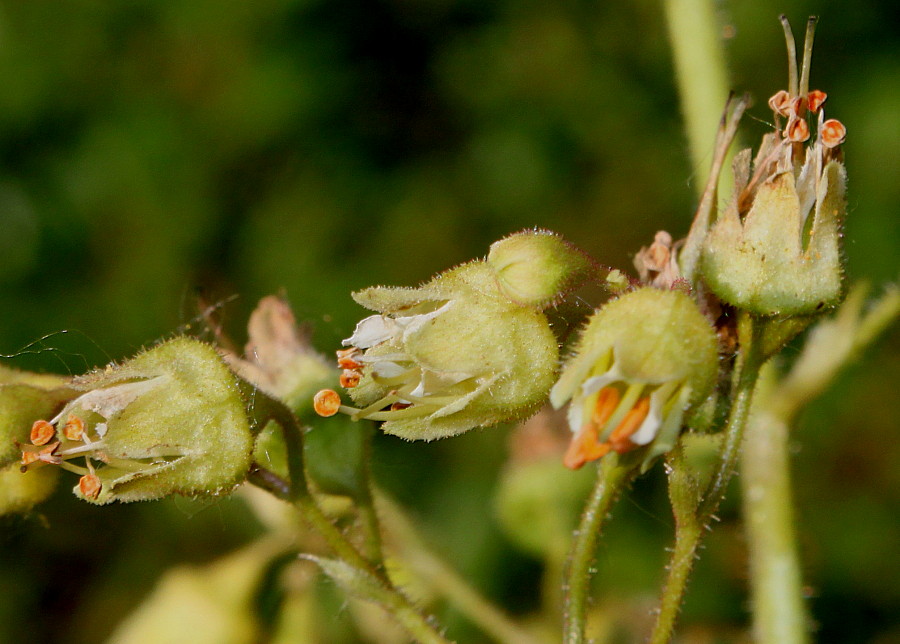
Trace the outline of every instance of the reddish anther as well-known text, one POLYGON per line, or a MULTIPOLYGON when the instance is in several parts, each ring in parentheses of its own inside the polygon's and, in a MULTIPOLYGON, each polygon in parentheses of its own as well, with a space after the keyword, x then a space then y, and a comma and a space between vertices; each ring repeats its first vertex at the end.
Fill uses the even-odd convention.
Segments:
POLYGON ((92 472, 81 477, 78 484, 81 494, 86 498, 96 499, 98 497, 102 487, 101 481, 97 475, 92 472))
POLYGON ((819 133, 819 137, 825 147, 830 148, 834 148, 843 143, 846 137, 846 128, 841 122, 836 119, 828 119, 822 123, 819 133))
POLYGON ((339 411, 341 404, 341 400, 339 394, 333 390, 329 389, 322 389, 314 397, 313 401, 314 405, 314 410, 319 416, 328 417, 335 415, 339 411))
POLYGON ((55 427, 52 424, 45 420, 38 420, 33 423, 30 434, 30 439, 33 445, 44 445, 48 443, 52 440, 56 433, 55 427))
POLYGON ((811 112, 817 113, 826 100, 827 98, 827 94, 820 90, 812 90, 807 97, 808 107, 811 112))
POLYGON ((788 92, 784 90, 781 90, 769 99, 768 103, 771 109, 776 113, 782 116, 788 116, 789 114, 790 104, 791 100, 788 92))
POLYGON ((339 350, 336 352, 338 360, 338 366, 343 369, 360 369, 363 365, 354 358, 360 351, 355 347, 350 347, 350 348, 339 350))
POLYGON ((801 118, 793 118, 785 130, 785 137, 789 140, 795 143, 801 143, 807 141, 810 136, 809 126, 805 120, 801 118))
POLYGON ((81 440, 84 433, 84 422, 78 417, 73 416, 68 418, 63 428, 63 433, 66 438, 70 440, 81 440))
POLYGON ((350 389, 356 387, 360 381, 360 375, 357 371, 350 369, 344 369, 339 379, 339 382, 342 387, 346 389, 350 389))

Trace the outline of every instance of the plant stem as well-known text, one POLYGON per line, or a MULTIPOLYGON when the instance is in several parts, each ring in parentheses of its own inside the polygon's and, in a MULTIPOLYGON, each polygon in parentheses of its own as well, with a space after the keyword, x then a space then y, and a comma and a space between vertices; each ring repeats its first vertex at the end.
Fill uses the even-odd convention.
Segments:
POLYGON ((742 328, 742 353, 735 380, 732 403, 724 435, 724 442, 715 471, 702 497, 698 499, 695 480, 680 457, 670 461, 670 495, 676 522, 675 543, 668 567, 668 573, 656 622, 649 640, 650 644, 664 644, 671 640, 676 620, 703 535, 723 499, 727 485, 736 470, 743 437, 762 360, 758 352, 760 344, 758 330, 754 328, 753 320, 747 317, 742 328))
MULTIPOLYGON (((664 4, 669 36, 672 49, 681 105, 691 154, 693 171, 698 179, 695 183, 698 196, 704 191, 705 178, 709 172, 715 133, 709 125, 718 122, 724 104, 728 95, 729 86, 720 27, 716 18, 714 3, 710 0, 665 0, 664 4)), ((729 182, 731 178, 726 176, 724 181, 729 182)))
POLYGON ((523 629, 473 588, 454 570, 428 548, 412 523, 398 504, 383 493, 377 493, 377 505, 386 527, 386 533, 389 544, 404 555, 404 563, 417 573, 423 582, 445 597, 468 618, 496 641, 505 644, 539 644, 539 640, 523 629))
MULTIPOLYGON (((254 412, 257 422, 263 425, 269 420, 274 420, 281 427, 286 447, 290 485, 286 498, 295 506, 306 521, 323 537, 330 548, 346 563, 372 576, 385 592, 379 593, 380 603, 407 631, 420 644, 450 644, 449 640, 443 637, 429 619, 421 613, 403 593, 396 589, 383 570, 364 557, 357 549, 327 517, 318 505, 310 492, 306 479, 302 435, 302 430, 295 416, 280 402, 260 392, 255 392, 254 412)), ((258 472, 256 478, 264 483, 265 489, 279 489, 270 477, 258 472)))
POLYGON ((796 547, 790 483, 788 446, 789 424, 774 414, 768 413, 766 405, 756 404, 747 429, 747 439, 742 455, 742 477, 743 507, 750 559, 754 641, 760 644, 803 644, 808 642, 807 618, 803 600, 801 572, 796 547))
POLYGON ((628 467, 620 465, 617 459, 609 456, 601 460, 595 486, 584 508, 580 523, 575 533, 573 542, 564 576, 564 644, 580 644, 586 641, 587 604, 588 600, 592 566, 597 542, 599 538, 602 524, 606 518, 613 503, 622 489, 638 471, 638 467, 628 467))

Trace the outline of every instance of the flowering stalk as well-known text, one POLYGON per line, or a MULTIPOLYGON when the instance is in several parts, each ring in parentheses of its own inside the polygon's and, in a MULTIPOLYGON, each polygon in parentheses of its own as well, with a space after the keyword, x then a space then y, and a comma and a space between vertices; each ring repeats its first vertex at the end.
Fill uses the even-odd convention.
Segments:
POLYGON ((585 505, 579 525, 575 533, 571 550, 564 574, 564 624, 564 644, 580 644, 586 641, 587 609, 590 588, 591 570, 602 526, 619 494, 638 473, 640 462, 627 457, 622 464, 616 457, 602 459, 598 469, 595 486, 585 505))

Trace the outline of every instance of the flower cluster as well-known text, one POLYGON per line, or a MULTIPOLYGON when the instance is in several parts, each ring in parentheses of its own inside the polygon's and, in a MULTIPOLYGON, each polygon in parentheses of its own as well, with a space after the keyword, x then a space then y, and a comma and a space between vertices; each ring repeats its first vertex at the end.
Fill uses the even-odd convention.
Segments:
POLYGON ((213 494, 228 490, 243 479, 250 465, 253 440, 237 381, 211 346, 186 338, 176 338, 145 352, 119 366, 111 367, 76 379, 69 386, 81 395, 72 398, 52 420, 38 419, 32 425, 29 444, 21 445, 22 472, 49 464, 81 475, 74 492, 83 499, 99 504, 160 498, 173 493, 194 494, 213 494))
POLYGON ((362 320, 337 356, 343 372, 341 382, 359 408, 342 406, 336 392, 324 391, 317 398, 317 410, 325 416, 342 410, 355 419, 367 418, 384 422, 382 430, 405 438, 429 440, 455 435, 476 427, 523 418, 533 413, 544 400, 555 378, 558 359, 557 341, 542 310, 587 276, 591 267, 584 255, 553 234, 542 231, 529 231, 508 237, 492 246, 488 259, 470 262, 445 272, 418 288, 373 287, 353 294, 357 302, 378 313, 362 320))
POLYGON ((690 296, 680 291, 646 287, 631 292, 606 304, 591 317, 550 396, 552 406, 559 408, 569 401, 568 422, 574 436, 564 459, 566 467, 576 469, 611 452, 623 454, 642 448, 641 460, 644 470, 659 455, 671 449, 681 429, 686 412, 706 399, 714 387, 718 368, 717 341, 714 330, 690 296))
MULTIPOLYGON (((814 21, 810 21, 801 73, 798 80, 795 54, 791 55, 789 90, 778 91, 768 102, 775 114, 776 131, 765 136, 751 167, 750 151, 746 150, 735 157, 735 197, 709 231, 702 251, 701 272, 710 289, 725 302, 760 315, 792 315, 813 313, 836 303, 841 295, 842 269, 840 250, 840 228, 845 211, 846 172, 842 162, 841 146, 846 136, 846 128, 837 119, 825 119, 824 106, 827 95, 819 90, 808 91, 814 21), (811 136, 809 121, 815 123, 816 137, 811 136)), ((795 51, 793 37, 785 20, 785 28, 789 52, 795 51)))

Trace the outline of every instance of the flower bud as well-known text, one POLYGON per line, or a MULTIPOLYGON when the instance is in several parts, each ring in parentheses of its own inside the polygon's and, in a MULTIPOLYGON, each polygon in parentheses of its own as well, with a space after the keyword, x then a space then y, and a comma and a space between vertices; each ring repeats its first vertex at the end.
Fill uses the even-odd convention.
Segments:
POLYGON ((533 230, 514 234, 492 244, 486 261, 496 272, 499 290, 512 301, 522 305, 543 309, 551 305, 569 290, 578 286, 589 275, 591 263, 587 255, 564 240, 561 236, 547 230, 533 230))
POLYGON ((74 492, 85 500, 99 504, 120 501, 152 500, 172 494, 215 494, 228 491, 243 479, 250 465, 253 440, 237 380, 211 346, 183 337, 165 342, 120 365, 111 366, 75 379, 70 386, 81 394, 69 401, 50 421, 38 421, 34 434, 40 444, 24 445, 22 455, 23 471, 52 464, 82 475, 74 492), (43 442, 47 423, 53 431, 49 441, 43 442), (72 463, 83 458, 83 467, 72 463))
POLYGON ((682 291, 667 291, 647 287, 629 293, 606 304, 591 317, 549 398, 557 409, 569 401, 568 424, 575 435, 564 459, 565 466, 575 469, 612 451, 623 454, 643 447, 642 468, 646 469, 655 457, 671 449, 682 426, 685 413, 704 401, 715 385, 717 370, 717 339, 713 328, 690 297, 682 291))
POLYGON ((362 408, 340 407, 354 419, 367 418, 384 422, 383 431, 408 439, 429 440, 456 435, 477 426, 486 426, 527 417, 542 403, 555 377, 558 355, 556 339, 545 316, 535 308, 513 301, 498 285, 496 269, 485 261, 474 261, 444 272, 419 288, 374 287, 353 294, 354 300, 379 313, 364 319, 344 344, 353 350, 340 352, 340 365, 361 375, 357 385, 348 390, 352 400, 362 408))
MULTIPOLYGON (((770 102, 776 113, 776 132, 766 136, 751 169, 749 150, 735 158, 735 197, 709 231, 702 250, 701 272, 710 289, 725 302, 760 315, 793 315, 813 313, 836 303, 840 298, 843 272, 840 249, 840 231, 846 208, 845 197, 846 175, 839 147, 847 133, 841 122, 824 117, 824 92, 806 88, 812 39, 811 30, 807 35, 808 45, 799 87, 795 68, 791 70, 791 92, 780 91, 770 102), (806 114, 806 106, 817 116, 817 136, 812 140, 806 114), (781 131, 778 116, 788 115, 787 125, 781 131), (784 111, 786 93, 791 107, 784 111)), ((786 26, 790 49, 794 43, 786 26)))

